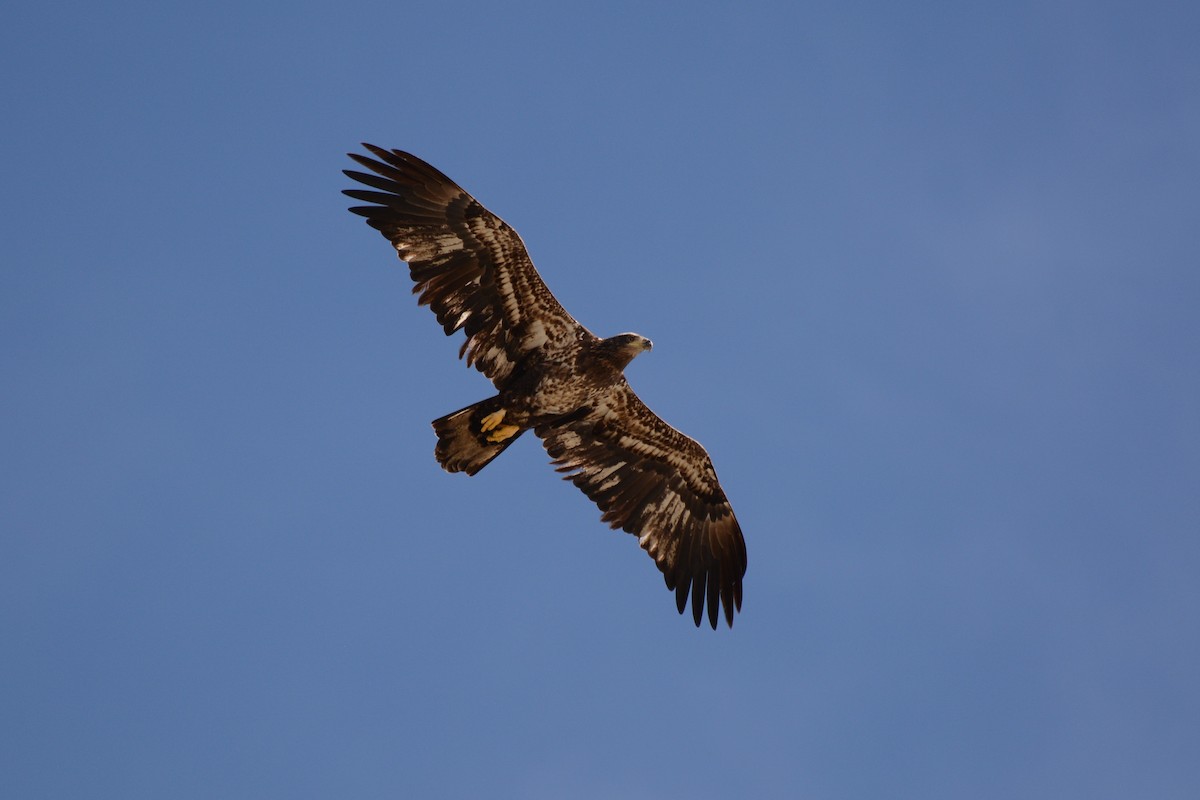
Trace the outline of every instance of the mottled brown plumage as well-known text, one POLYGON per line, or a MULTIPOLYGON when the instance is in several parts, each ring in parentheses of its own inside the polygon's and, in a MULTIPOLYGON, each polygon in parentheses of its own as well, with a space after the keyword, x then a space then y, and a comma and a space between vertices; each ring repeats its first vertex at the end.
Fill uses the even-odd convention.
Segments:
POLYGON ((430 306, 448 336, 461 329, 466 337, 459 355, 492 380, 499 394, 434 421, 438 444, 434 454, 445 469, 475 474, 530 428, 541 440, 557 468, 599 506, 604 522, 638 536, 640 545, 654 558, 682 614, 691 595, 694 621, 699 625, 705 611, 714 630, 721 607, 728 625, 741 605, 746 553, 741 530, 704 448, 660 419, 637 397, 622 375, 626 364, 652 345, 644 337, 627 333, 601 340, 564 311, 537 273, 518 234, 438 170, 408 153, 364 145, 376 158, 349 154, 372 173, 347 170, 346 175, 372 188, 345 190, 345 194, 370 205, 351 207, 391 242, 401 259, 408 263, 419 303, 430 306))

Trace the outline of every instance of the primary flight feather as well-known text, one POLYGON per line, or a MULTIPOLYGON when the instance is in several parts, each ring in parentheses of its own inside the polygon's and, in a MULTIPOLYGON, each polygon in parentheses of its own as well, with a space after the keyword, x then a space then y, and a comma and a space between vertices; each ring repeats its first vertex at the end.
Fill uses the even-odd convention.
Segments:
POLYGON ((409 153, 363 144, 374 158, 351 153, 350 157, 371 172, 345 170, 345 174, 370 189, 349 189, 343 193, 366 204, 350 208, 387 238, 409 267, 419 303, 430 306, 448 336, 462 329, 466 337, 459 355, 491 380, 499 394, 433 421, 438 440, 434 454, 445 470, 475 475, 528 429, 540 437, 555 466, 601 508, 603 522, 633 534, 656 563, 683 614, 691 595, 694 622, 699 626, 705 611, 714 630, 722 608, 728 626, 741 606, 747 552, 740 528, 704 447, 661 420, 637 397, 624 378, 623 369, 636 355, 651 348, 649 339, 629 332, 601 340, 576 321, 553 296, 534 267, 518 234, 442 173, 409 153))

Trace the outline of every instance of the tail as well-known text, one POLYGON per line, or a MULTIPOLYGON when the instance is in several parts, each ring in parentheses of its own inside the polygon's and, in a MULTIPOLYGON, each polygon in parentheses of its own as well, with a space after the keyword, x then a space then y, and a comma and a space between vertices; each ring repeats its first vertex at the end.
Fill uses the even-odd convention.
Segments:
POLYGON ((474 475, 501 453, 524 432, 523 428, 503 423, 504 411, 498 397, 493 397, 442 417, 432 422, 438 438, 434 454, 440 465, 449 472, 465 472, 469 475, 474 475))

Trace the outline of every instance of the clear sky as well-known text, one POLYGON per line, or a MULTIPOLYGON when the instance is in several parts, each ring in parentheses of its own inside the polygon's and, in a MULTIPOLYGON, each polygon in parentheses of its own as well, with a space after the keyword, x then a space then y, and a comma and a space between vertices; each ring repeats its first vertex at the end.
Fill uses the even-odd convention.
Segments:
POLYGON ((1194 3, 300 3, 29 3, 8 10, 0 34, 0 234, 0 794, 7 798, 922 798, 1195 798, 1200 776, 1200 13, 1194 3), (600 335, 635 329, 656 343, 628 374, 651 408, 708 447, 745 531, 749 555, 743 610, 732 631, 693 628, 632 536, 609 531, 528 436, 473 480, 438 469, 429 421, 492 392, 410 294, 407 272, 382 238, 345 210, 347 152, 363 140, 413 151, 449 174, 522 233, 547 283, 574 315, 600 335))

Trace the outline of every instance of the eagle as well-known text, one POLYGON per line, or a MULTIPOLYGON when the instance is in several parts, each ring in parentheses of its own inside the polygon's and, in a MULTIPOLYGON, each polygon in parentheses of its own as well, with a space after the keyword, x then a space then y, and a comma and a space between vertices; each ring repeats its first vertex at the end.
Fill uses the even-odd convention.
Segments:
POLYGON ((716 630, 720 609, 729 627, 741 605, 747 554, 741 529, 705 448, 655 415, 630 387, 622 371, 636 356, 651 349, 651 340, 631 332, 600 339, 565 310, 541 279, 518 233, 437 169, 411 154, 363 143, 374 158, 350 152, 349 157, 371 172, 344 170, 344 174, 369 188, 344 189, 344 194, 365 204, 348 209, 386 237, 409 268, 419 304, 429 306, 447 335, 465 333, 459 356, 491 380, 498 394, 432 421, 437 438, 435 457, 444 470, 475 475, 529 429, 540 438, 554 466, 600 508, 603 522, 637 536, 640 545, 654 560, 683 615, 691 594, 693 619, 699 628, 706 607, 709 624, 716 630))

